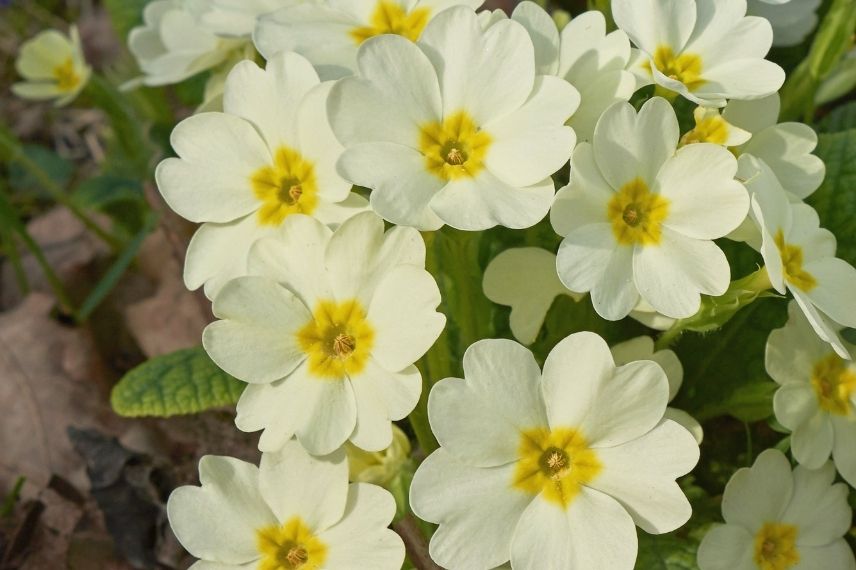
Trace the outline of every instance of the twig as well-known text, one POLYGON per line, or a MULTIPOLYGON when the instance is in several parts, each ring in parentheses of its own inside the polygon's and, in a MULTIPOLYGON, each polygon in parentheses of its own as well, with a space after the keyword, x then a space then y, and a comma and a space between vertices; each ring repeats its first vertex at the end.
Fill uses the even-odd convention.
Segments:
POLYGON ((399 534, 404 542, 407 553, 411 561, 418 570, 444 570, 441 566, 437 565, 430 557, 428 550, 428 545, 426 539, 413 515, 408 513, 398 521, 393 524, 393 530, 399 534))

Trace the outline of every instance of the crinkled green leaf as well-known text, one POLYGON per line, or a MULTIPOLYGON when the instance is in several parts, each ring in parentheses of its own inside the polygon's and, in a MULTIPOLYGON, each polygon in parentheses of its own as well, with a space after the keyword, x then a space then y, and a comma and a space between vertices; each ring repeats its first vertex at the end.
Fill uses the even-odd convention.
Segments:
POLYGON ((681 338, 674 348, 684 367, 684 384, 674 404, 677 408, 685 410, 701 421, 724 415, 731 415, 743 421, 757 421, 772 415, 772 396, 777 385, 765 374, 764 357, 767 337, 772 330, 783 326, 786 320, 786 301, 774 298, 764 298, 756 301, 736 314, 731 320, 715 333, 709 335, 688 333, 681 338))
POLYGON ((856 129, 856 102, 851 102, 836 108, 820 121, 818 125, 818 131, 825 133, 831 133, 843 131, 850 129, 856 129))
POLYGON ((838 241, 838 256, 856 266, 856 209, 856 128, 835 133, 821 134, 816 154, 826 162, 827 173, 823 185, 806 201, 817 210, 821 220, 821 225, 834 233, 838 241))
POLYGON ((245 385, 216 366, 200 346, 153 358, 128 372, 113 389, 111 396, 111 405, 117 414, 127 417, 152 416, 163 417, 201 412, 212 408, 234 404, 238 401, 245 385))

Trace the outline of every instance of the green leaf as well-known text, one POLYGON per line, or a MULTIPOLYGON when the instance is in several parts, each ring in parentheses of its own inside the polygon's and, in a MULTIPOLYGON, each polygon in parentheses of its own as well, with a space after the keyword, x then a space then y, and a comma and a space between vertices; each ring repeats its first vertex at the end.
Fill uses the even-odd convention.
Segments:
POLYGON ((137 180, 110 174, 106 174, 86 180, 76 187, 71 196, 73 201, 82 208, 101 212, 109 216, 117 226, 130 235, 134 235, 141 230, 144 224, 146 215, 150 210, 145 200, 142 183, 137 180))
POLYGON ((856 265, 856 196, 856 128, 844 131, 820 135, 818 147, 815 153, 826 162, 826 177, 821 187, 811 196, 806 201, 817 210, 821 220, 821 225, 834 233, 838 240, 838 251, 837 255, 851 264, 856 265))
POLYGON ((835 109, 820 121, 818 125, 818 131, 825 133, 832 133, 852 129, 856 129, 856 102, 850 102, 835 109))
MULTIPOLYGON (((62 187, 68 183, 73 171, 73 164, 50 149, 40 145, 21 145, 22 154, 45 172, 55 184, 62 187)), ((18 162, 11 162, 9 166, 9 185, 18 193, 26 193, 45 198, 50 196, 44 189, 42 182, 34 176, 18 162)))
POLYGON ((767 337, 772 329, 782 327, 786 320, 786 304, 782 299, 762 298, 738 312, 732 319, 714 334, 707 335, 695 334, 684 335, 674 348, 684 367, 684 384, 673 406, 688 412, 702 422, 718 416, 731 415, 743 421, 756 421, 772 415, 772 396, 777 386, 766 374, 764 360, 767 337))
POLYGON ((235 404, 246 385, 219 369, 200 346, 153 358, 128 372, 113 389, 111 396, 111 405, 117 414, 127 417, 153 416, 162 417, 196 413, 212 408, 235 404))
POLYGON ((120 37, 125 38, 132 28, 142 23, 142 14, 145 7, 149 0, 104 0, 103 5, 109 15, 114 27, 120 37))
POLYGON ((697 570, 696 557, 698 543, 693 540, 680 537, 674 534, 651 535, 638 530, 639 548, 635 569, 640 570, 697 570))

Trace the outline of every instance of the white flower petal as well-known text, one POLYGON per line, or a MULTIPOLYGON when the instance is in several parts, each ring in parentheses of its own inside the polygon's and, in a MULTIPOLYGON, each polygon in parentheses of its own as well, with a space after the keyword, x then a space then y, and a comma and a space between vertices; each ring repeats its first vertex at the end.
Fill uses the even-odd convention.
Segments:
MULTIPOLYGON (((776 419, 784 426, 793 431, 801 430, 802 426, 816 415, 819 409, 816 395, 808 383, 810 377, 806 377, 804 382, 790 382, 784 385, 776 391, 773 402, 776 419)), ((827 453, 831 450, 831 443, 827 453)))
POLYGON ((678 150, 674 158, 666 162, 658 174, 655 190, 669 201, 668 217, 662 223, 667 227, 695 239, 716 239, 724 236, 739 226, 747 216, 750 204, 749 197, 745 189, 734 177, 737 172, 737 162, 732 154, 722 146, 706 143, 699 143, 686 146, 678 150))
POLYGON ((856 268, 841 259, 829 257, 828 258, 809 261, 803 268, 817 280, 817 286, 804 293, 815 306, 837 323, 850 327, 856 327, 856 268))
POLYGON ((256 242, 250 251, 247 265, 249 274, 266 276, 276 279, 295 293, 309 309, 314 309, 317 299, 331 299, 332 292, 324 262, 326 249, 333 232, 319 221, 304 215, 296 214, 288 217, 276 236, 262 239, 256 242))
POLYGON ((520 518, 511 543, 513 567, 528 570, 547 568, 603 568, 628 569, 632 567, 637 555, 637 540, 633 521, 623 507, 610 497, 595 490, 584 487, 566 510, 539 498, 532 502, 520 518))
POLYGON ((401 370, 417 361, 434 343, 442 331, 446 321, 445 316, 435 310, 441 301, 439 289, 431 274, 419 267, 404 265, 391 270, 378 284, 368 309, 367 320, 375 330, 375 338, 372 356, 385 368, 392 371, 401 370))
POLYGON ((538 76, 535 81, 532 94, 522 106, 499 119, 489 123, 484 127, 493 139, 485 160, 486 167, 500 179, 514 186, 526 186, 534 184, 551 175, 567 163, 577 139, 572 128, 563 126, 579 104, 579 94, 576 89, 564 80, 550 76, 538 76))
POLYGON ((256 530, 278 522, 259 491, 259 469, 254 465, 234 458, 208 455, 199 461, 199 470, 201 487, 189 486, 180 487, 171 493, 167 506, 167 512, 172 530, 183 546, 196 557, 228 564, 243 564, 257 559, 256 530))
POLYGON ((651 54, 661 45, 671 46, 675 52, 681 50, 689 39, 696 21, 696 3, 692 0, 615 0, 612 5, 613 16, 618 27, 626 32, 635 45, 651 54))
POLYGON ((318 76, 309 61, 295 53, 282 53, 269 60, 265 69, 259 68, 254 62, 246 60, 238 63, 230 72, 225 84, 223 106, 225 112, 250 121, 262 134, 270 149, 276 149, 280 146, 294 147, 297 142, 297 114, 300 102, 309 90, 319 83, 318 76))
POLYGON ((525 187, 513 187, 498 178, 486 169, 475 178, 464 178, 450 182, 431 201, 430 206, 438 216, 449 225, 457 229, 476 231, 483 230, 499 225, 514 229, 531 227, 546 216, 550 208, 555 191, 554 182, 548 177, 535 184, 525 187))
POLYGON ((392 520, 395 513, 395 502, 391 494, 380 487, 364 483, 353 483, 349 487, 345 511, 341 521, 319 534, 319 540, 330 545, 324 567, 333 570, 391 570, 400 568, 404 560, 405 550, 402 540, 395 532, 386 528, 392 520))
POLYGON ((556 266, 556 255, 544 249, 536 247, 509 248, 492 259, 483 273, 483 290, 486 297, 495 303, 511 307, 509 320, 511 330, 515 338, 523 344, 530 344, 535 341, 549 309, 557 296, 571 293, 561 282, 558 276, 556 266))
POLYGON ((275 228, 269 226, 260 226, 255 215, 251 214, 235 221, 223 224, 205 223, 196 232, 189 243, 186 254, 183 278, 186 287, 191 290, 195 290, 204 285, 205 295, 212 300, 225 283, 232 279, 247 274, 247 260, 251 246, 260 238, 272 234, 275 228))
POLYGON ((675 479, 691 471, 699 460, 699 449, 694 437, 685 428, 669 420, 665 420, 652 430, 636 439, 614 447, 596 450, 598 458, 604 467, 597 477, 588 485, 613 497, 629 511, 635 523, 648 533, 659 534, 677 529, 689 520, 692 510, 689 502, 675 479))
POLYGON ((271 163, 271 156, 265 143, 250 123, 237 117, 221 113, 202 113, 188 118, 177 125, 171 134, 171 145, 180 158, 169 158, 160 163, 156 171, 157 185, 167 204, 180 215, 193 222, 229 222, 256 210, 260 203, 254 194, 251 185, 251 177, 255 172, 271 163))
POLYGON ((765 522, 779 520, 792 496, 793 486, 790 463, 780 451, 769 449, 760 454, 751 468, 741 468, 732 477, 726 486, 722 504, 723 517, 728 525, 738 525, 753 531, 760 528, 765 522))
POLYGON ((547 426, 546 412, 540 391, 541 373, 531 352, 515 342, 502 339, 481 340, 470 346, 465 353, 463 363, 466 380, 451 378, 436 383, 430 393, 428 408, 432 429, 439 442, 447 452, 470 465, 488 468, 517 460, 522 431, 547 426))
POLYGON ((580 143, 574 150, 571 160, 570 183, 557 192, 550 214, 550 220, 554 230, 560 235, 565 236, 584 225, 607 222, 608 204, 614 192, 602 175, 595 161, 592 145, 588 143, 580 143))
POLYGON ((429 203, 447 183, 427 170, 425 157, 413 148, 394 143, 375 142, 349 146, 338 162, 338 170, 344 178, 357 185, 372 188, 371 200, 372 208, 385 219, 394 223, 409 225, 421 230, 437 230, 443 225, 443 221, 430 209, 429 203))
POLYGON ((442 448, 433 453, 421 464, 412 481, 410 493, 410 504, 415 514, 424 520, 440 524, 429 545, 431 558, 445 568, 488 569, 501 565, 510 559, 512 536, 520 516, 532 500, 530 495, 512 488, 514 465, 508 465, 485 469, 464 465, 442 448))
POLYGON ((754 536, 746 529, 735 524, 720 524, 712 527, 704 537, 699 547, 697 557, 698 563, 701 570, 757 570, 757 566, 753 560, 754 548, 754 536))
POLYGON ((830 461, 814 471, 803 466, 797 466, 794 470, 794 493, 790 503, 782 518, 783 522, 796 525, 799 529, 797 541, 800 546, 823 546, 844 535, 851 526, 852 513, 847 500, 849 490, 846 484, 833 484, 835 477, 835 468, 830 461))
POLYGON ((834 443, 832 452, 836 468, 843 478, 852 486, 856 481, 856 449, 854 449, 854 441, 856 441, 856 421, 849 417, 847 418, 837 418, 833 420, 834 428, 834 443))
POLYGON ((730 266, 722 250, 714 242, 693 239, 664 228, 659 245, 636 248, 633 260, 633 272, 635 281, 641 296, 659 312, 672 318, 683 318, 691 316, 698 311, 700 304, 700 293, 715 296, 724 294, 730 283, 730 266))
POLYGON ((221 289, 213 305, 214 314, 221 320, 209 325, 203 333, 203 345, 211 357, 221 368, 240 379, 250 383, 268 383, 282 378, 289 374, 305 359, 305 354, 297 343, 296 332, 311 320, 311 313, 294 294, 273 280, 265 277, 248 276, 234 279, 221 289))
POLYGON ((856 560, 852 549, 844 538, 833 541, 829 545, 805 547, 800 547, 800 560, 798 564, 793 567, 793 570, 812 570, 816 568, 822 568, 825 570, 853 570, 856 566, 856 560))
POLYGON ((511 19, 520 23, 527 31, 534 46, 536 69, 536 74, 555 75, 558 70, 558 64, 560 45, 559 32, 555 22, 541 6, 529 0, 525 0, 517 5, 511 15, 511 19))
POLYGON ((765 97, 779 90, 785 79, 785 74, 782 68, 770 61, 762 59, 740 59, 722 63, 711 69, 704 72, 705 83, 693 91, 695 96, 712 99, 725 98, 729 96, 749 99, 765 97))
POLYGON ((348 492, 348 467, 345 453, 341 449, 324 456, 312 456, 295 440, 290 440, 278 453, 263 453, 260 464, 259 477, 261 493, 280 521, 286 521, 298 515, 309 528, 317 531, 328 528, 341 520, 345 511, 348 492))
POLYGON ((547 417, 551 427, 579 427, 591 413, 603 385, 612 379, 615 369, 613 358, 605 341, 595 333, 587 332, 577 332, 560 341, 551 351, 544 362, 542 388, 547 409, 547 417))
POLYGON ((657 173, 666 161, 674 154, 680 134, 677 119, 671 105, 664 99, 655 96, 644 104, 638 114, 629 103, 617 103, 605 111, 596 127, 593 142, 594 155, 601 172, 612 188, 618 189, 640 177, 649 188, 653 188, 657 173))

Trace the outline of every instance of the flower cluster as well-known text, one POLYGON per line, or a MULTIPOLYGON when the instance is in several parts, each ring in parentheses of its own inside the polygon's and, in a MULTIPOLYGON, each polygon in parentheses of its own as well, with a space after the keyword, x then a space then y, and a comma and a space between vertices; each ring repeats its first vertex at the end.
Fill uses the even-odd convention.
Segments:
MULTIPOLYGON (((172 130, 174 156, 160 161, 154 178, 169 208, 199 226, 188 247, 183 279, 190 290, 202 288, 217 319, 203 331, 202 346, 217 366, 247 385, 237 404, 236 427, 259 435, 260 465, 206 455, 199 464, 200 486, 182 486, 169 497, 168 516, 176 536, 203 568, 286 570, 397 570, 405 560, 404 542, 387 527, 419 518, 436 526, 427 549, 433 562, 451 570, 632 570, 642 534, 671 533, 689 521, 693 512, 686 478, 699 461, 704 430, 679 397, 685 370, 669 343, 686 331, 711 332, 758 297, 790 297, 787 324, 769 334, 765 368, 777 385, 773 403, 776 429, 788 432, 795 470, 781 451, 768 450, 731 478, 721 505, 726 524, 711 528, 697 552, 701 570, 853 569, 856 561, 843 538, 850 521, 846 483, 856 485, 856 349, 845 330, 856 328, 856 269, 838 257, 836 239, 806 200, 826 176, 815 132, 805 124, 779 121, 784 70, 766 57, 772 46, 798 44, 817 24, 815 0, 611 0, 611 20, 594 10, 564 23, 533 2, 521 1, 511 13, 483 10, 476 0, 154 0, 128 39, 147 85, 165 85, 208 70, 207 104, 172 130), (607 328, 629 316, 662 336, 627 334, 618 339, 581 330, 537 348, 550 307, 562 295, 593 310, 607 328), (445 269, 490 257, 481 283, 485 298, 509 308, 510 339, 484 338, 458 321, 490 320, 496 315, 462 315, 481 292, 463 286, 445 269), (436 236, 471 235, 498 227, 528 231, 522 247, 484 248, 464 260, 429 254, 436 236), (740 250, 764 265, 748 276, 733 259, 740 250), (443 352, 447 336, 465 345, 443 352), (409 417, 412 432, 395 425, 409 417)), ((14 87, 23 96, 71 100, 89 74, 73 28, 70 41, 51 33, 25 46, 17 67, 30 82, 14 87)), ((412 563, 425 553, 407 548, 412 563)))
MULTIPOLYGON (((377 515, 363 531, 377 534, 371 556, 335 563, 349 548, 334 530, 360 514, 333 501, 338 483, 305 479, 308 466, 343 465, 345 448, 355 466, 353 478, 389 486, 410 447, 403 433, 393 442, 393 423, 412 413, 428 380, 427 416, 440 447, 421 462, 410 488, 409 506, 418 517, 439 525, 430 542, 430 557, 445 568, 632 569, 637 555, 636 525, 648 533, 672 532, 690 518, 691 506, 676 480, 696 466, 703 430, 689 414, 666 406, 680 389, 684 370, 675 353, 642 336, 611 348, 595 333, 575 333, 554 346, 541 369, 530 351, 509 340, 480 340, 463 355, 463 378, 424 379, 414 364, 442 334, 441 291, 426 267, 426 249, 419 231, 529 228, 546 217, 562 239, 557 255, 534 246, 501 252, 484 273, 485 295, 512 308, 510 329, 523 343, 533 342, 556 295, 589 296, 597 314, 613 322, 630 315, 656 328, 667 328, 699 314, 706 300, 727 294, 734 275, 719 240, 743 241, 763 256, 759 289, 792 293, 791 323, 770 337, 767 365, 777 382, 776 416, 793 434, 793 454, 805 467, 763 476, 784 484, 764 494, 771 504, 727 506, 757 479, 738 473, 726 493, 726 530, 711 531, 699 554, 703 568, 723 568, 752 555, 760 568, 783 568, 798 558, 825 560, 840 554, 839 526, 810 535, 817 500, 841 510, 841 484, 826 490, 833 475, 829 454, 848 481, 856 478, 852 415, 856 382, 839 328, 856 324, 856 270, 835 257, 835 242, 803 200, 821 184, 825 166, 813 154, 817 136, 806 125, 777 122, 783 70, 764 58, 773 43, 774 28, 741 0, 614 0, 611 10, 619 29, 609 33, 601 12, 584 13, 560 30, 547 11, 524 1, 512 13, 482 12, 472 2, 378 2, 333 2, 259 3, 253 40, 267 63, 238 62, 225 78, 222 111, 198 114, 177 125, 171 140, 176 153, 157 168, 157 184, 170 207, 189 220, 202 223, 189 248, 184 278, 189 288, 204 287, 218 319, 205 330, 203 344, 215 363, 248 385, 237 406, 236 426, 243 431, 260 431, 261 469, 216 457, 202 461, 202 489, 179 489, 171 500, 170 518, 181 541, 201 559, 231 565, 259 559, 263 568, 399 568, 401 549, 382 529, 390 517, 377 515), (237 510, 257 542, 239 547, 232 538, 207 545, 224 531, 194 522, 198 506, 237 510), (672 102, 680 95, 696 105, 692 128, 683 132, 672 102), (247 473, 220 481, 208 472, 221 464, 247 473), (319 500, 323 514, 300 511, 294 484, 305 506, 319 500), (557 191, 554 179, 570 161, 570 181, 557 191), (656 94, 634 105, 628 102, 652 83, 656 94)), ((248 31, 242 18, 224 19, 216 11, 193 19, 211 40, 163 79, 219 64, 248 31)), ((148 7, 147 24, 169 43, 167 1, 148 7)), ((363 484, 347 495, 348 502, 384 503, 384 492, 363 484)), ((789 25, 776 26, 778 44, 806 33, 776 11, 789 25)), ((753 471, 783 457, 763 453, 753 471)))

